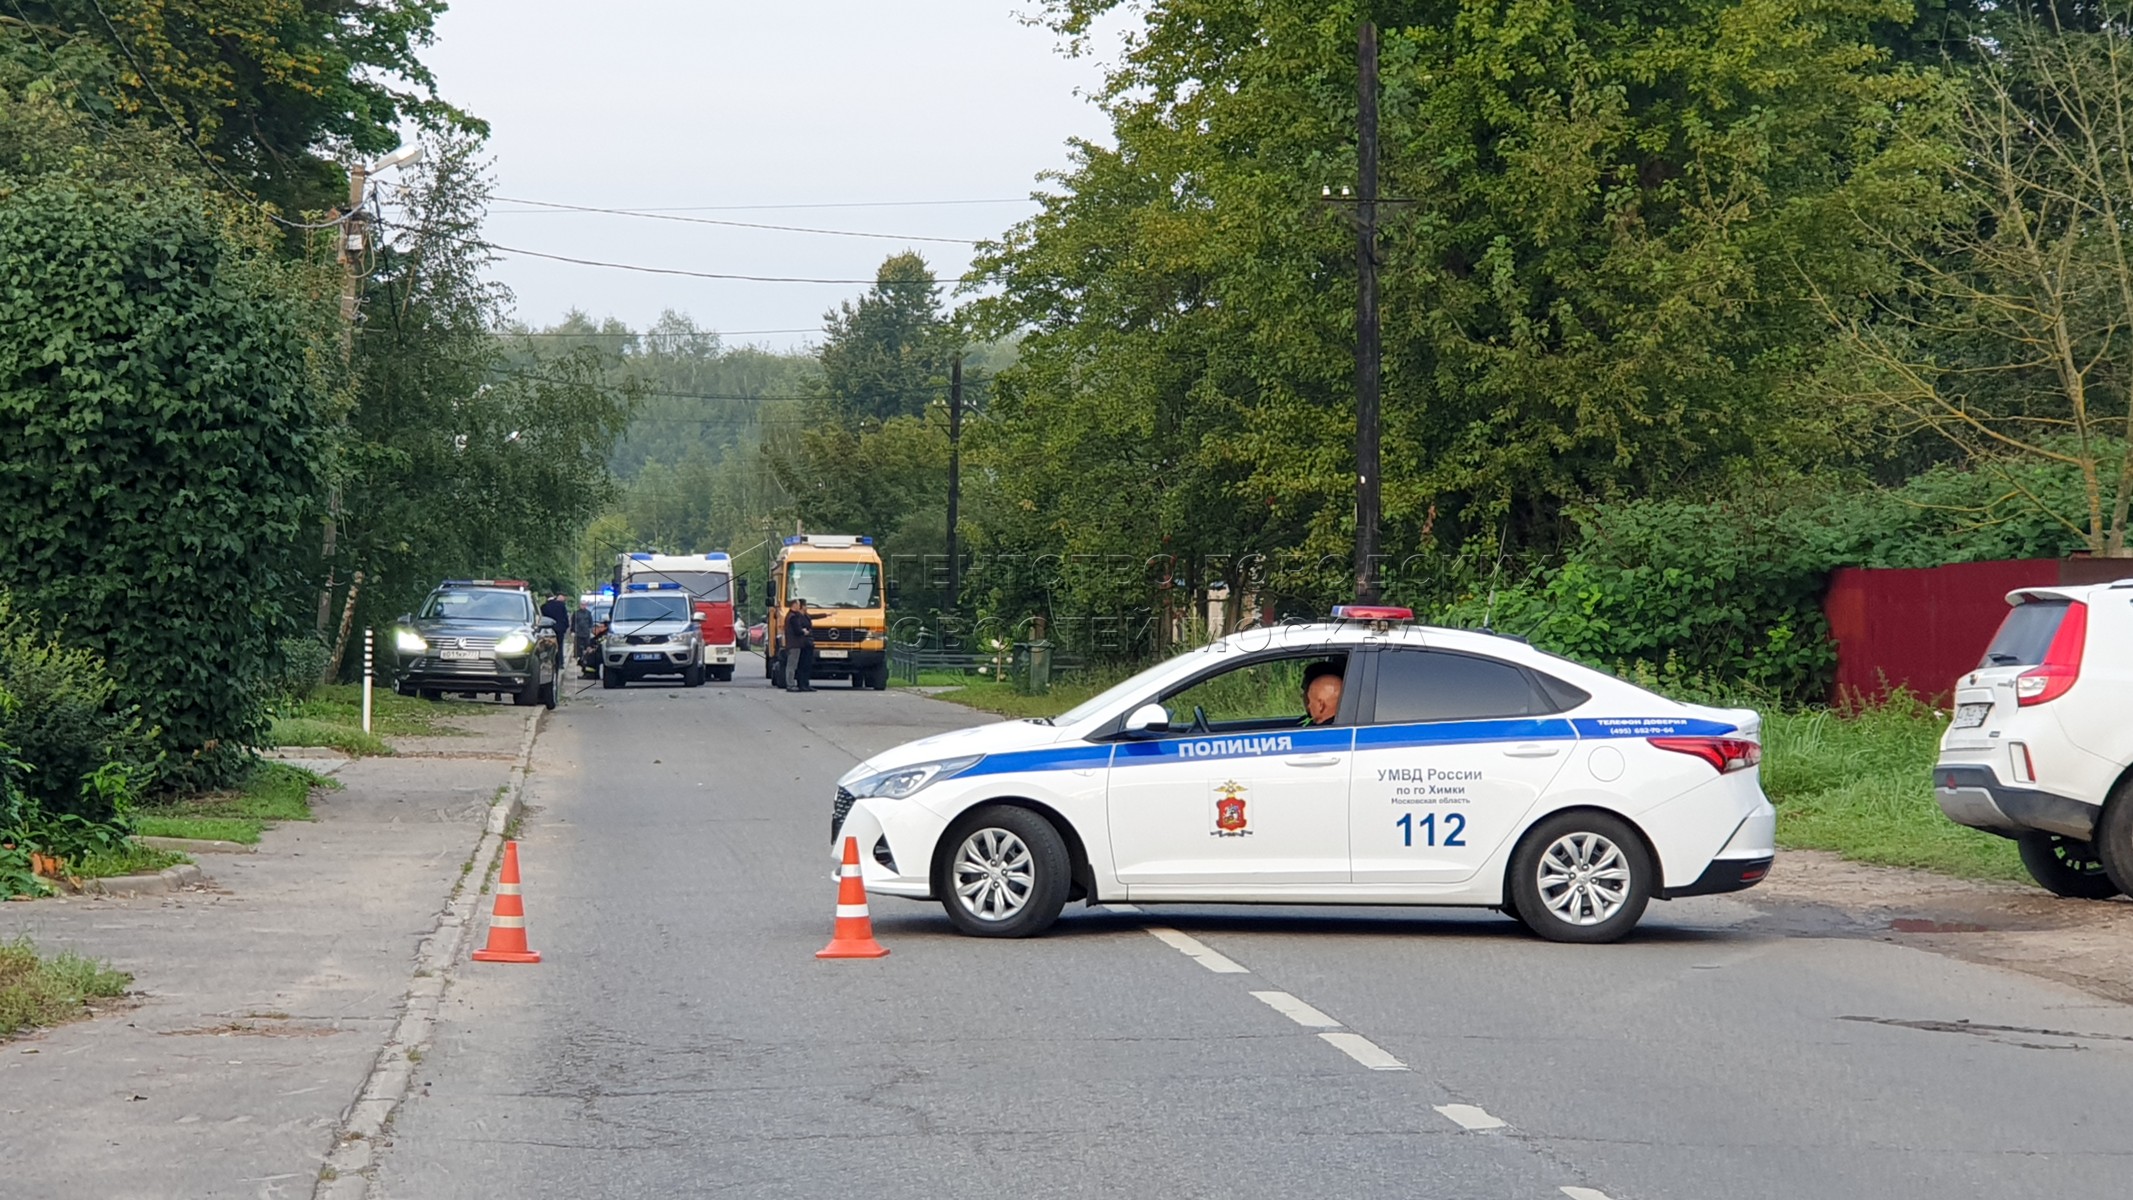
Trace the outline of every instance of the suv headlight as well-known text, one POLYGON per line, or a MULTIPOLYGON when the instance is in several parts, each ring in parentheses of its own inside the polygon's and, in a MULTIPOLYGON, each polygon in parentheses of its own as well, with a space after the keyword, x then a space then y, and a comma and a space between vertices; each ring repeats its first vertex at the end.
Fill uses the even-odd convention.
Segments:
POLYGON ((908 797, 931 783, 946 779, 967 770, 982 760, 982 754, 958 758, 917 764, 877 773, 852 782, 846 788, 854 798, 881 798, 900 799, 908 797))
POLYGON ((429 648, 425 640, 413 630, 403 628, 395 631, 395 646, 399 652, 411 654, 422 654, 427 652, 429 648))
POLYGON ((514 632, 504 636, 496 643, 495 651, 501 654, 512 655, 524 653, 532 647, 532 638, 523 632, 514 632))

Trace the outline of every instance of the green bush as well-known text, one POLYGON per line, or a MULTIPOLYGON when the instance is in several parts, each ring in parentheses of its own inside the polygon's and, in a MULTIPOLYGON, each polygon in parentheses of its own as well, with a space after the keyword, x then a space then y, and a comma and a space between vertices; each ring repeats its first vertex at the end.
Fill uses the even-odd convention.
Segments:
POLYGON ((282 638, 277 645, 279 668, 273 684, 277 697, 289 701, 302 701, 311 697, 317 690, 331 654, 331 648, 315 636, 282 638))
POLYGON ((311 356, 322 302, 265 251, 244 245, 189 191, 0 174, 0 499, 0 581, 23 604, 58 620, 69 643, 95 651, 109 662, 123 702, 153 716, 170 756, 165 770, 178 782, 195 786, 233 777, 265 733, 276 636, 295 624, 305 596, 299 554, 316 532, 325 390, 311 356))
POLYGON ((1557 653, 1651 680, 1672 694, 1735 693, 1777 702, 1819 702, 1827 697, 1836 662, 1821 605, 1830 575, 1838 567, 1918 567, 2006 558, 2056 558, 2081 549, 2081 538, 2039 506, 2069 512, 2080 504, 2081 476, 2063 464, 2019 464, 1972 468, 1935 467, 1894 489, 1869 488, 1854 481, 1772 481, 1719 501, 1641 500, 1596 505, 1576 515, 1578 536, 1561 562, 1497 589, 1495 597, 1467 596, 1449 605, 1445 620, 1520 634, 1557 653))
POLYGON ((103 659, 90 650, 69 646, 44 630, 5 593, 0 593, 0 689, 12 702, 0 705, 0 746, 20 765, 7 776, 19 798, 9 829, 25 831, 73 821, 92 827, 120 824, 133 798, 154 780, 159 758, 153 730, 126 699, 103 659))

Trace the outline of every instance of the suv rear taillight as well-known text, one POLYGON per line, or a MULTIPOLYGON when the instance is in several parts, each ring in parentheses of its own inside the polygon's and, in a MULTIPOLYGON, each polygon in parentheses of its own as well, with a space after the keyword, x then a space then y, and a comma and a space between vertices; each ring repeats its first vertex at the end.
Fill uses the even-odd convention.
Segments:
POLYGON ((1721 774, 1747 769, 1760 762, 1760 744, 1748 738, 1707 737, 1651 737, 1649 743, 1659 749, 1700 757, 1721 774))
POLYGON ((2087 606, 2080 601, 2068 605, 2040 665, 2023 672, 2014 680, 2018 706, 2042 704, 2064 695, 2078 681, 2085 645, 2087 606))

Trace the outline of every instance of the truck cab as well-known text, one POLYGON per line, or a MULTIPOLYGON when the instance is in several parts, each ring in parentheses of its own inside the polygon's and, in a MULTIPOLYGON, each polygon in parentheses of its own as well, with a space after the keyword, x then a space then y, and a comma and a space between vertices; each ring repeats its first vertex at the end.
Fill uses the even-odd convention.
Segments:
POLYGON ((855 688, 886 689, 888 680, 887 625, 887 589, 880 559, 871 536, 800 534, 785 538, 770 567, 770 612, 764 633, 766 672, 774 687, 785 685, 782 655, 785 645, 783 620, 789 598, 800 597, 813 620, 815 651, 812 679, 844 678, 855 688))

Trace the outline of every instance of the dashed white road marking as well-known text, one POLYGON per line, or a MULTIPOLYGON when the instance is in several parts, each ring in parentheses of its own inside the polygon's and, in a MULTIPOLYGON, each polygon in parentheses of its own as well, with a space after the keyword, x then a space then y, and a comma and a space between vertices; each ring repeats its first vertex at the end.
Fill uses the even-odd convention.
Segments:
POLYGON ((1507 1127, 1506 1122, 1490 1114, 1478 1106, 1465 1104, 1435 1105, 1436 1112, 1464 1128, 1471 1131, 1489 1130, 1507 1127))
POLYGON ((1356 1033, 1343 1031, 1339 1032, 1322 1032, 1318 1036, 1359 1063, 1373 1070, 1388 1071, 1405 1071, 1409 1069, 1405 1064, 1371 1041, 1356 1033))
POLYGON ((1585 1187, 1564 1186, 1559 1189, 1570 1200, 1611 1200, 1608 1196, 1599 1190, 1585 1187))
POLYGON ((1176 930, 1165 927, 1146 927, 1146 932, 1183 953, 1210 971, 1217 973, 1249 973, 1249 969, 1206 946, 1195 939, 1176 930))
POLYGON ((1319 1010, 1288 993, 1280 991, 1252 991, 1252 995, 1298 1024, 1309 1028, 1326 1029, 1337 1029, 1342 1024, 1319 1010))

